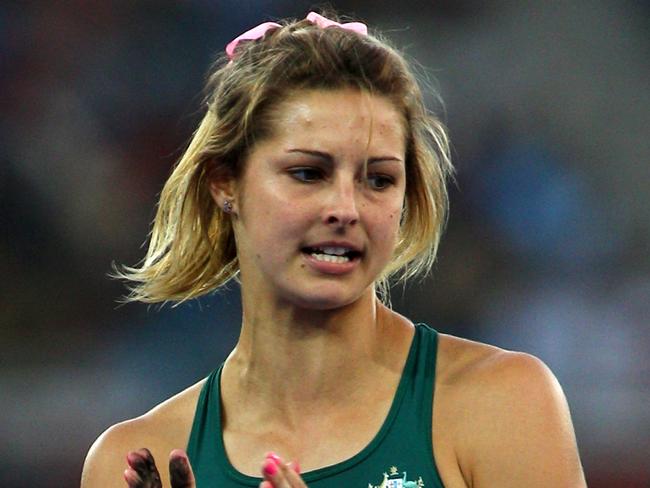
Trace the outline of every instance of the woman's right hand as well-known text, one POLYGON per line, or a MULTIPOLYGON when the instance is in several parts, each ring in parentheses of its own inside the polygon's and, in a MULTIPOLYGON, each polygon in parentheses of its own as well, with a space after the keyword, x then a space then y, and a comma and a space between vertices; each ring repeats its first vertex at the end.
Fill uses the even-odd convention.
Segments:
MULTIPOLYGON (((162 482, 152 454, 148 449, 144 448, 127 453, 127 463, 129 467, 124 472, 124 476, 129 488, 162 488, 162 482)), ((169 468, 171 488, 196 488, 195 480, 189 460, 185 452, 179 449, 175 449, 170 453, 169 468)))

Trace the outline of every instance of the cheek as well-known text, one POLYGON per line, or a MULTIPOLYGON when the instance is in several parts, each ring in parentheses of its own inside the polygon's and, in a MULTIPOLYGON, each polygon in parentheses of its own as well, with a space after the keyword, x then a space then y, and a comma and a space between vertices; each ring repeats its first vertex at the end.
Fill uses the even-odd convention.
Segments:
POLYGON ((292 251, 304 238, 309 222, 307 218, 308 212, 294 203, 277 199, 261 199, 255 203, 255 209, 250 208, 246 224, 251 236, 257 245, 262 246, 267 250, 267 254, 272 255, 278 258, 292 251))
POLYGON ((401 214, 402 209, 400 204, 392 207, 392 208, 377 212, 376 219, 374 219, 373 234, 384 243, 388 246, 395 246, 398 238, 401 214))
POLYGON ((261 179, 247 184, 241 197, 242 212, 241 216, 243 224, 251 230, 255 229, 257 234, 263 235, 271 231, 279 225, 285 225, 293 210, 290 200, 285 197, 281 187, 271 178, 261 179))
POLYGON ((398 227, 404 208, 404 198, 399 198, 401 199, 396 199, 386 212, 386 217, 388 222, 398 227))

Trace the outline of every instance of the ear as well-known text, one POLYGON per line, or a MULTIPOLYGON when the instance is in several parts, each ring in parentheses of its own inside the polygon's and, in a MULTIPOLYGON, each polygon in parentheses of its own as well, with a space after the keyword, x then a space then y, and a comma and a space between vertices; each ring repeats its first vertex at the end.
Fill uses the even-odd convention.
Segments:
POLYGON ((224 209, 226 202, 230 202, 232 206, 231 210, 227 213, 236 213, 236 182, 233 176, 227 176, 213 172, 209 178, 208 184, 211 195, 216 204, 219 208, 224 209))

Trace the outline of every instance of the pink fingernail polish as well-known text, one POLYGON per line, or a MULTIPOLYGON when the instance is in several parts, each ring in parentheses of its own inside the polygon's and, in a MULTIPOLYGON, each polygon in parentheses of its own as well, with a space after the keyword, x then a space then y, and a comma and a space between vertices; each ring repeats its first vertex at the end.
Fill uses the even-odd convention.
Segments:
POLYGON ((281 459, 278 455, 273 452, 268 452, 265 458, 273 460, 276 464, 280 464, 281 463, 281 459))
POLYGON ((278 467, 275 461, 270 459, 264 463, 263 470, 264 474, 268 475, 269 476, 274 476, 278 471, 278 467))
POLYGON ((299 461, 292 461, 290 464, 291 468, 298 474, 300 474, 300 466, 298 462, 299 461))

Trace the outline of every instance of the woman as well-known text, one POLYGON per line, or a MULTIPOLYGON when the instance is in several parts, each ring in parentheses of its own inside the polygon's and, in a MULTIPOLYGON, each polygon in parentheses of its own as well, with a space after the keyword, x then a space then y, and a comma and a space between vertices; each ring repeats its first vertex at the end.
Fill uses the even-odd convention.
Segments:
POLYGON ((262 24, 228 44, 227 61, 217 66, 208 84, 208 110, 190 144, 164 188, 146 259, 140 268, 128 268, 120 275, 134 283, 131 299, 152 302, 190 299, 212 291, 235 276, 241 283, 243 313, 240 340, 225 362, 208 377, 138 418, 110 427, 91 448, 84 468, 82 487, 147 487, 407 487, 576 487, 585 485, 566 401, 552 373, 536 358, 438 333, 423 324, 415 325, 382 303, 389 278, 402 280, 431 268, 444 222, 447 203, 445 181, 451 171, 446 134, 438 120, 427 114, 418 85, 402 56, 357 23, 342 24, 310 12, 305 20, 262 24), (154 466, 169 457, 169 473, 154 466))

